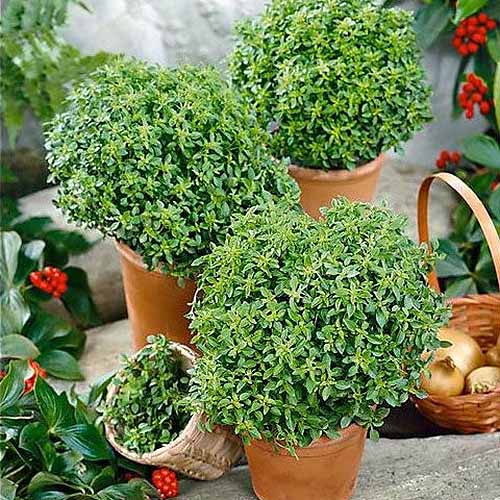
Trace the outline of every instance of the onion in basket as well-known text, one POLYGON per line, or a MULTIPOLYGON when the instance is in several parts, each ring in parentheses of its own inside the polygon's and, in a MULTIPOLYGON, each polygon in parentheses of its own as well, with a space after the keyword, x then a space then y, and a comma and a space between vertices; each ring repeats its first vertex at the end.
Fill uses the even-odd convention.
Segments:
POLYGON ((486 393, 491 392, 500 386, 500 367, 484 366, 473 371, 467 376, 465 390, 466 393, 486 393))
POLYGON ((462 373, 456 366, 452 358, 448 356, 443 359, 433 361, 429 367, 429 369, 432 377, 428 378, 422 373, 421 380, 421 388, 431 395, 446 396, 455 396, 461 394, 463 391, 465 379, 462 373))
POLYGON ((499 367, 500 367, 500 348, 494 346, 487 351, 486 356, 486 365, 490 366, 499 367))
POLYGON ((443 359, 450 356, 458 369, 466 376, 475 369, 484 365, 484 357, 478 343, 471 337, 462 331, 451 328, 441 328, 438 334, 440 340, 450 342, 452 345, 448 347, 437 349, 435 359, 438 360, 443 359))

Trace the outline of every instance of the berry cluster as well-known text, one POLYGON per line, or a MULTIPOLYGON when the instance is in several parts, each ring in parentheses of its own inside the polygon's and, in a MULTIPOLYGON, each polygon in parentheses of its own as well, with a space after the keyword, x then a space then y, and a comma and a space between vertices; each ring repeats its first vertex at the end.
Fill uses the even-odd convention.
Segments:
POLYGON ((474 106, 478 105, 481 114, 486 115, 490 112, 492 105, 491 101, 485 96, 488 92, 488 88, 482 79, 473 73, 469 73, 467 76, 467 81, 463 84, 460 92, 458 95, 458 100, 461 108, 465 110, 465 117, 471 120, 474 116, 474 106))
POLYGON ((495 29, 497 25, 496 21, 484 13, 479 13, 461 21, 455 32, 452 43, 460 55, 465 57, 471 54, 475 54, 481 46, 486 44, 488 31, 495 29))
POLYGON ((441 170, 446 168, 449 164, 453 166, 458 166, 461 159, 461 155, 459 151, 450 152, 442 149, 439 156, 436 161, 436 167, 441 170))
POLYGON ((37 379, 39 375, 43 378, 47 378, 47 372, 35 361, 29 360, 30 367, 32 368, 33 372, 32 376, 25 380, 24 394, 29 393, 33 389, 37 379))
POLYGON ((67 282, 68 278, 66 273, 59 269, 54 267, 46 267, 41 271, 35 271, 29 274, 30 280, 33 286, 51 295, 55 298, 59 298, 68 290, 67 282))
POLYGON ((172 498, 178 496, 178 483, 177 478, 175 472, 167 468, 160 468, 153 471, 152 476, 152 483, 156 488, 161 499, 172 498))

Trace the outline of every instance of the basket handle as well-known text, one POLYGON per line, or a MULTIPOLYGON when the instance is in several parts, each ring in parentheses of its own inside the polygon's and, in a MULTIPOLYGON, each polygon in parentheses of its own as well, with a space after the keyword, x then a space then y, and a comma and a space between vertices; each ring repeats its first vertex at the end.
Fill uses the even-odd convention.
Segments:
MULTIPOLYGON (((431 185, 435 179, 442 181, 456 191, 466 203, 475 215, 483 232, 491 253, 499 285, 500 285, 500 239, 493 223, 485 207, 474 191, 456 176, 445 172, 433 174, 425 178, 421 185, 418 193, 417 208, 417 222, 419 239, 420 243, 426 242, 430 250, 428 219, 428 206, 429 194, 431 185)), ((429 285, 439 292, 440 289, 435 269, 429 275, 429 285)))

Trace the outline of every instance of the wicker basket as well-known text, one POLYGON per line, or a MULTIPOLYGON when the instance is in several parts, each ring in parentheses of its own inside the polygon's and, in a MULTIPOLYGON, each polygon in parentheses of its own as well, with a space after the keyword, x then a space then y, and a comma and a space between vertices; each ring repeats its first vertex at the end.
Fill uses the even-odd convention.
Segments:
MULTIPOLYGON (((414 400, 416 407, 427 418, 442 427, 452 429, 462 433, 473 433, 494 432, 500 429, 500 388, 490 393, 463 395, 452 397, 429 396, 422 400, 414 400)), ((449 299, 452 309, 452 316, 449 326, 459 329, 467 333, 476 340, 484 351, 495 345, 500 332, 500 294, 478 294, 449 299)), ((490 249, 499 283, 500 283, 500 239, 486 209, 473 191, 457 177, 448 173, 437 173, 426 178, 420 188, 417 209, 419 237, 421 242, 429 243, 428 216, 428 201, 431 184, 436 178, 452 188, 463 198, 477 218, 490 249)), ((429 284, 439 291, 439 285, 436 273, 432 272, 429 277, 429 284)))
MULTIPOLYGON (((234 435, 230 427, 217 426, 211 433, 201 431, 198 426, 203 420, 203 415, 195 414, 176 439, 161 448, 149 453, 139 454, 126 449, 116 442, 116 431, 109 423, 105 424, 106 437, 115 450, 132 461, 143 464, 160 467, 168 467, 189 477, 202 480, 212 480, 218 478, 231 469, 243 454, 243 447, 240 439, 234 435)), ((196 354, 191 349, 184 345, 172 342, 171 347, 174 355, 180 359, 184 370, 192 368, 196 360, 196 354)), ((107 398, 108 403, 114 396, 118 389, 116 385, 110 385, 107 398)))

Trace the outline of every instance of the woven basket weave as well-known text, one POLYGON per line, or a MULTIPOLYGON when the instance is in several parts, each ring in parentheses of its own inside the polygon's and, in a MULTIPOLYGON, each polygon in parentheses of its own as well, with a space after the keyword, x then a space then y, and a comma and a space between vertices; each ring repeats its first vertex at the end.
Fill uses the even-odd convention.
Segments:
MULTIPOLYGON (((218 478, 231 469, 244 453, 241 440, 234 435, 230 427, 217 426, 211 433, 199 430, 199 424, 205 418, 201 415, 196 413, 174 441, 150 453, 139 454, 128 450, 116 442, 116 431, 112 425, 105 423, 106 437, 115 450, 127 458, 138 463, 159 467, 168 467, 189 477, 202 480, 212 480, 218 478)), ((196 360, 196 354, 191 349, 184 345, 170 342, 172 352, 181 362, 184 371, 192 368, 196 360)), ((106 401, 110 402, 119 389, 116 385, 110 385, 106 401)))
MULTIPOLYGON (((416 407, 427 418, 442 427, 452 429, 465 434, 474 433, 494 432, 500 429, 500 388, 487 394, 473 394, 450 397, 430 396, 422 400, 414 400, 416 407)), ((449 299, 452 309, 452 316, 449 325, 468 334, 477 341, 484 352, 496 344, 500 331, 500 294, 478 294, 449 299)), ((428 216, 428 202, 430 186, 436 178, 452 188, 463 198, 477 218, 489 247, 493 260, 498 281, 500 284, 500 239, 487 211, 475 193, 457 177, 448 173, 439 173, 427 177, 421 185, 418 197, 418 228, 420 241, 429 243, 428 216)), ((436 273, 432 272, 429 278, 430 285, 439 291, 439 285, 436 273)))

